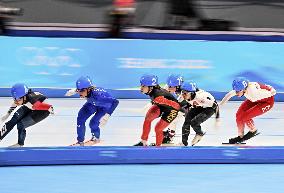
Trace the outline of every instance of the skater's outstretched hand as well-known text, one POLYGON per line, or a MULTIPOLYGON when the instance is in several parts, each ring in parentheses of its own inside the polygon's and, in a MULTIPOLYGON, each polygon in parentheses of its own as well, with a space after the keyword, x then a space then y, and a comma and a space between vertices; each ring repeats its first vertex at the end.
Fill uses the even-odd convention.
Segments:
POLYGON ((77 93, 75 88, 73 89, 68 90, 65 94, 65 96, 72 96, 76 94, 77 93))
POLYGON ((4 121, 5 123, 5 121, 9 116, 8 112, 7 114, 6 114, 0 118, 0 123, 1 125, 4 121))

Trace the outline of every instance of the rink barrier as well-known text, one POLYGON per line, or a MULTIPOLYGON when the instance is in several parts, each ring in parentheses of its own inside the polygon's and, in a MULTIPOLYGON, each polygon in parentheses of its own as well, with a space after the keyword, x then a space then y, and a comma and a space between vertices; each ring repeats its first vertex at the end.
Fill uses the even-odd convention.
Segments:
MULTIPOLYGON (((124 90, 106 89, 111 95, 118 99, 146 99, 150 98, 148 96, 143 94, 138 90, 124 90)), ((79 95, 74 95, 70 97, 68 97, 64 96, 66 92, 69 89, 51 88, 31 88, 35 91, 38 91, 44 93, 47 97, 52 98, 79 98, 79 95)), ((207 91, 209 92, 214 96, 216 100, 220 100, 224 97, 227 92, 212 91, 207 91)), ((0 97, 11 97, 10 88, 0 88, 0 97)), ((283 102, 284 100, 284 93, 277 93, 275 96, 275 101, 278 102, 283 102)), ((246 99, 243 97, 241 98, 237 97, 233 97, 233 98, 229 100, 234 101, 240 101, 246 99)))
POLYGON ((223 147, 206 146, 198 147, 142 147, 120 146, 98 146, 96 147, 38 147, 34 148, 30 147, 16 148, 0 148, 0 166, 11 166, 34 165, 66 165, 109 164, 284 164, 284 146, 261 146, 223 147))
MULTIPOLYGON (((256 34, 251 34, 254 32, 241 32, 235 31, 231 32, 225 31, 221 32, 219 31, 215 32, 210 30, 206 35, 202 30, 198 35, 198 31, 190 33, 189 31, 182 33, 178 31, 171 32, 171 30, 165 32, 165 30, 155 30, 158 32, 144 32, 143 30, 140 32, 131 32, 126 30, 121 33, 121 38, 132 39, 143 39, 166 40, 196 40, 219 41, 246 41, 269 42, 284 42, 284 37, 282 33, 273 32, 276 34, 270 35, 269 36, 269 32, 256 32, 256 34)), ((110 34, 106 31, 101 31, 101 29, 98 31, 85 31, 85 27, 83 31, 73 31, 69 29, 65 30, 57 30, 53 28, 48 28, 47 26, 46 30, 34 30, 34 28, 30 30, 12 29, 7 30, 9 36, 34 37, 56 37, 79 38, 108 38, 110 34)))

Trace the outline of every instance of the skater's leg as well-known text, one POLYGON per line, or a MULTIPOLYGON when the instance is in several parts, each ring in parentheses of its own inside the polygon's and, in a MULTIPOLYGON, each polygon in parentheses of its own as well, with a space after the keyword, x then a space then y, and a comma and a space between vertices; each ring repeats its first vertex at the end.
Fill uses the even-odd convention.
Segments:
POLYGON ((212 108, 203 108, 202 112, 201 112, 192 118, 191 122, 191 126, 198 135, 203 135, 203 132, 201 128, 201 124, 211 117, 215 112, 216 111, 212 108))
POLYGON ((19 121, 29 113, 32 111, 28 108, 29 107, 23 106, 19 108, 17 108, 19 109, 15 111, 11 119, 4 124, 3 125, 1 129, 0 127, 0 140, 2 140, 14 127, 19 121))
POLYGON ((191 122, 194 117, 199 113, 201 109, 199 108, 193 108, 191 109, 190 109, 186 115, 185 120, 182 127, 182 142, 186 147, 188 144, 188 139, 190 132, 191 122))
POLYGON ((77 141, 80 143, 84 142, 85 136, 86 127, 85 124, 88 118, 94 113, 95 113, 89 104, 87 103, 79 110, 77 118, 77 141))
POLYGON ((215 110, 211 107, 207 108, 203 108, 201 112, 194 117, 193 118, 191 121, 191 126, 194 130, 196 133, 196 134, 192 141, 192 145, 194 145, 200 141, 204 134, 203 130, 202 132, 201 124, 211 117, 215 112, 215 110))
POLYGON ((255 117, 261 115, 267 112, 273 107, 274 103, 275 102, 272 101, 268 102, 257 102, 249 109, 243 114, 242 119, 245 123, 247 123, 253 127, 254 123, 250 121, 255 117))
POLYGON ((273 107, 274 103, 274 99, 271 97, 272 98, 268 98, 266 102, 257 102, 253 103, 256 104, 246 111, 247 112, 243 115, 242 119, 246 124, 249 127, 250 131, 244 136, 244 140, 247 140, 254 136, 257 132, 257 128, 255 126, 253 119, 255 117, 263 114, 267 112, 273 107))
POLYGON ((240 106, 237 111, 236 116, 236 122, 238 129, 238 136, 243 137, 244 133, 245 123, 244 116, 246 116, 247 110, 248 110, 254 106, 256 105, 252 102, 248 100, 245 100, 240 106))
POLYGON ((41 121, 47 117, 48 117, 50 113, 47 111, 33 111, 29 113, 23 118, 22 118, 20 122, 19 121, 17 125, 18 133, 18 144, 23 147, 26 136, 26 128, 27 128, 41 121))
POLYGON ((257 130, 254 123, 253 119, 250 119, 245 122, 251 132, 255 132, 257 130))
POLYGON ((238 110, 237 114, 236 115, 236 119, 238 127, 238 137, 229 139, 231 140, 228 141, 234 143, 243 141, 249 139, 257 134, 257 130, 255 126, 254 122, 252 118, 263 114, 270 110, 273 107, 274 103, 274 97, 269 97, 266 101, 258 102, 252 102, 248 100, 244 101, 238 110), (245 124, 249 127, 250 131, 245 135, 244 134, 244 130, 245 124))
POLYGON ((100 122, 99 122, 102 116, 103 117, 106 113, 107 112, 102 109, 98 108, 97 109, 97 110, 95 114, 91 119, 89 125, 91 129, 92 136, 96 138, 96 139, 100 139, 100 130, 99 126, 100 122))
POLYGON ((151 125, 152 121, 160 116, 161 112, 160 113, 160 108, 158 106, 154 105, 148 110, 148 111, 145 118, 143 125, 143 130, 141 138, 143 141, 147 141, 148 139, 149 134, 151 129, 151 125))
POLYGON ((163 140, 163 130, 171 123, 169 123, 162 119, 160 119, 158 123, 157 123, 155 127, 156 139, 156 146, 160 146, 162 144, 163 140))

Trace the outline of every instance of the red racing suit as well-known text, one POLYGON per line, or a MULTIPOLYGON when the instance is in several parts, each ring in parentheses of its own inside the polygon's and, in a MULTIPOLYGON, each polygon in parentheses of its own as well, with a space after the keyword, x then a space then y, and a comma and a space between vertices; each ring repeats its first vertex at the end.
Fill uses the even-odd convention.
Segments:
POLYGON ((162 144, 163 138, 163 131, 177 116, 180 109, 180 105, 177 100, 172 94, 165 90, 164 89, 154 88, 149 95, 152 101, 152 106, 148 111, 145 118, 143 125, 143 132, 141 138, 143 140, 147 141, 151 128, 151 124, 153 120, 159 117, 161 117, 161 118, 157 123, 155 126, 156 140, 156 146, 160 146, 162 144))

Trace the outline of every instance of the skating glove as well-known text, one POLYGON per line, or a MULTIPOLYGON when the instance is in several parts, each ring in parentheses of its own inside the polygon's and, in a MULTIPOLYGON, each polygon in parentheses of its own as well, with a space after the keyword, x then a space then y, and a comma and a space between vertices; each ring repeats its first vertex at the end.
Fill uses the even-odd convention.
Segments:
POLYGON ((0 122, 1 125, 4 121, 5 123, 5 121, 9 116, 11 114, 6 113, 8 114, 5 114, 5 115, 1 117, 0 122))
POLYGON ((72 96, 76 94, 77 93, 75 88, 73 89, 68 90, 65 94, 65 96, 72 96))
POLYGON ((48 110, 52 116, 53 115, 56 113, 54 113, 54 109, 52 105, 48 110))
POLYGON ((105 125, 107 122, 110 116, 110 114, 106 113, 103 117, 102 116, 100 120, 99 123, 100 121, 99 127, 101 127, 105 126, 105 125))

